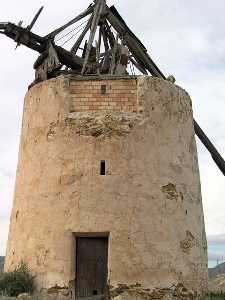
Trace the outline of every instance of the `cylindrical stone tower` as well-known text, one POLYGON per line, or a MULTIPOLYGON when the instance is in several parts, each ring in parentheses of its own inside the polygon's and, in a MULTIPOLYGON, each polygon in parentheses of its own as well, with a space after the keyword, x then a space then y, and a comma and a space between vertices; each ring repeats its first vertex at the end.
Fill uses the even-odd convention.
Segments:
POLYGON ((199 174, 192 112, 191 99, 183 89, 167 81, 147 76, 133 77, 78 77, 71 75, 66 75, 37 84, 30 89, 25 98, 21 140, 14 201, 8 243, 5 270, 12 270, 22 261, 26 262, 31 270, 36 276, 37 289, 62 288, 70 288, 73 295, 77 298, 111 294, 112 298, 122 293, 136 293, 150 296, 154 293, 165 293, 173 289, 186 293, 190 291, 201 293, 207 290, 207 251, 199 174))

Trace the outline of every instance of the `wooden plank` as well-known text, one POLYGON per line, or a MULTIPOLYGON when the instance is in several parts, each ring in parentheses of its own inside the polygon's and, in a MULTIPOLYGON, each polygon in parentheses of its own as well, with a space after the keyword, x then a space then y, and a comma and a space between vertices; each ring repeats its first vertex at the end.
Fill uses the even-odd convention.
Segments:
POLYGON ((115 38, 113 34, 107 21, 105 21, 105 25, 106 31, 108 38, 111 48, 115 47, 114 46, 115 40, 115 38))
POLYGON ((130 56, 129 59, 138 70, 142 73, 146 75, 148 75, 148 73, 145 68, 144 68, 130 56))
POLYGON ((129 59, 129 50, 126 45, 125 47, 122 43, 122 45, 119 45, 119 49, 120 57, 116 64, 116 68, 115 73, 117 75, 123 75, 127 73, 127 67, 129 59))
MULTIPOLYGON (((0 30, 4 31, 8 23, 9 22, 0 22, 0 30)), ((3 33, 3 32, 2 31, 2 33, 3 33)))
POLYGON ((55 49, 57 53, 59 59, 61 63, 69 68, 73 69, 74 70, 81 70, 83 65, 84 60, 78 56, 75 55, 61 47, 57 46, 55 46, 55 49))
POLYGON ((198 137, 210 153, 214 161, 225 177, 225 161, 223 158, 212 143, 201 128, 195 120, 194 121, 194 126, 195 132, 198 137))
POLYGON ((99 51, 98 49, 99 53, 99 57, 100 57, 101 47, 102 38, 102 34, 101 25, 99 28, 99 34, 98 41, 99 51))
POLYGON ((98 76, 100 73, 100 69, 99 66, 100 68, 99 63, 100 56, 99 45, 99 41, 96 40, 95 45, 96 43, 96 66, 98 76))
MULTIPOLYGON (((31 30, 36 22, 42 11, 44 7, 42 6, 38 11, 32 21, 30 25, 29 26, 28 25, 26 29, 29 31, 31 31, 31 30)), ((21 37, 20 34, 19 32, 14 40, 18 42, 15 49, 16 49, 21 45, 20 40, 21 37)), ((19 26, 21 26, 23 22, 24 21, 20 21, 19 24, 19 26)))
POLYGON ((46 36, 45 37, 46 39, 53 38, 58 34, 64 30, 68 27, 72 25, 80 20, 85 17, 92 13, 94 9, 95 5, 90 6, 87 10, 86 10, 82 13, 80 14, 76 17, 64 25, 53 31, 46 36))
POLYGON ((106 294, 107 288, 107 277, 108 269, 107 271, 108 259, 108 238, 103 237, 95 238, 78 237, 76 240, 76 295, 76 299, 82 298, 97 297, 106 294))
POLYGON ((20 37, 19 42, 25 46, 40 53, 41 53, 45 50, 47 46, 47 42, 44 38, 37 35, 26 29, 12 23, 8 22, 9 23, 4 23, 2 26, 2 34, 3 34, 17 42, 18 36, 20 37))
POLYGON ((97 74, 100 75, 100 53, 101 47, 102 31, 100 26, 99 28, 99 34, 98 41, 96 41, 96 58, 97 70, 97 74))
POLYGON ((42 6, 38 11, 33 19, 31 23, 27 28, 27 30, 29 30, 30 31, 33 27, 40 15, 43 10, 44 6, 42 6))
POLYGON ((112 53, 112 56, 110 68, 110 74, 113 75, 115 71, 116 61, 115 63, 116 54, 118 46, 118 42, 119 36, 117 33, 116 41, 115 41, 112 53))
POLYGON ((97 27, 102 13, 104 9, 106 4, 105 5, 105 0, 99 0, 96 5, 95 8, 93 15, 93 18, 91 28, 91 32, 90 34, 88 43, 85 57, 84 62, 84 64, 82 70, 82 76, 84 73, 89 59, 90 53, 94 39, 97 27))
POLYGON ((158 68, 149 56, 144 50, 143 48, 136 40, 126 29, 124 25, 117 17, 113 15, 109 8, 107 6, 107 19, 109 22, 114 28, 123 38, 123 39, 136 60, 141 60, 143 63, 146 69, 148 69, 150 73, 154 76, 166 79, 166 78, 163 74, 158 68))
POLYGON ((101 26, 103 41, 105 49, 105 52, 108 52, 109 48, 107 37, 106 33, 106 29, 104 25, 101 26))

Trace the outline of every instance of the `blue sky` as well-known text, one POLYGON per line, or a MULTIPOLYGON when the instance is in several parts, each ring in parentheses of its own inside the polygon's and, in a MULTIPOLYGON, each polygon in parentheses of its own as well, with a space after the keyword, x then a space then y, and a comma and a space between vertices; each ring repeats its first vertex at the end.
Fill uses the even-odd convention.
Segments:
MULTIPOLYGON (((185 88, 192 98, 195 118, 215 144, 221 154, 225 157, 225 141, 224 137, 225 129, 225 22, 224 14, 225 8, 225 0, 191 0, 187 1, 181 0, 145 0, 139 1, 135 0, 111 1, 107 4, 115 4, 131 28, 143 42, 158 65, 166 75, 173 74, 176 78, 178 84, 185 88)), ((23 98, 28 86, 32 81, 34 77, 32 66, 38 55, 27 48, 21 47, 14 51, 15 43, 0 35, 1 62, 0 83, 1 94, 0 127, 0 200, 1 205, 0 214, 0 255, 4 255, 6 246, 10 213, 12 203, 22 114, 23 98)), ((206 230, 208 237, 210 266, 215 265, 217 261, 225 261, 225 190, 224 177, 220 172, 203 146, 198 141, 198 149, 202 188, 202 193, 206 225, 206 230)), ((34 14, 40 6, 45 5, 45 9, 33 31, 43 35, 67 21, 89 5, 90 1, 84 0, 67 0, 65 6, 52 0, 38 0, 34 1, 22 0, 9 0, 1 3, 0 21, 11 21, 16 23, 23 18, 26 25, 30 22, 34 14)))
POLYGON ((216 253, 216 255, 213 255, 209 256, 209 267, 214 267, 216 264, 221 263, 225 261, 224 252, 224 245, 212 245, 210 243, 208 249, 209 253, 216 253))

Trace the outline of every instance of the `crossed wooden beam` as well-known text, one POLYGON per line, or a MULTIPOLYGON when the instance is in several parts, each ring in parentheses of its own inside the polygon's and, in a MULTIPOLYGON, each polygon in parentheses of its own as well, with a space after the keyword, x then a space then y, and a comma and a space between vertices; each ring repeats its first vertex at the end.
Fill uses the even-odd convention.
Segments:
MULTIPOLYGON (((90 74, 102 74, 117 75, 128 74, 126 70, 129 61, 143 74, 148 74, 166 80, 165 76, 150 57, 145 47, 130 29, 114 6, 108 7, 105 0, 95 0, 86 10, 67 23, 43 37, 30 32, 43 9, 43 6, 37 13, 29 26, 25 28, 21 26, 22 22, 17 25, 9 22, 5 23, 0 23, 0 33, 3 34, 17 42, 17 47, 21 44, 31 49, 40 53, 40 55, 33 68, 37 69, 50 59, 53 61, 50 71, 48 70, 49 62, 46 68, 46 74, 51 73, 51 76, 57 76, 59 70, 64 66, 73 71, 74 73, 83 75, 90 74), (81 20, 89 15, 87 23, 77 40, 69 51, 55 44, 55 37, 61 33, 70 26, 81 20), (89 37, 84 46, 82 56, 78 56, 77 53, 85 37, 90 30, 89 37), (93 44, 98 30, 98 38, 95 42, 95 47, 93 44), (118 60, 118 50, 120 50, 120 55, 118 60), (104 46, 104 53, 100 52, 104 46), (120 38, 121 44, 117 43, 120 38), (50 48, 55 50, 50 52, 50 48)), ((223 174, 225 176, 225 162, 223 158, 195 120, 194 121, 194 127, 196 135, 209 151, 214 161, 223 174)))

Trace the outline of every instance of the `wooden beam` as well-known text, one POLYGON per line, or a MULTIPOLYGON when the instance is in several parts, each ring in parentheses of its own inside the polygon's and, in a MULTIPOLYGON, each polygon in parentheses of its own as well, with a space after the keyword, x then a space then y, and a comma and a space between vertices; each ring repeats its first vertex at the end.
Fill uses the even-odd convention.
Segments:
POLYGON ((100 68, 99 61, 100 57, 99 44, 100 41, 95 40, 97 41, 95 42, 96 46, 96 64, 97 74, 100 75, 100 68))
POLYGON ((90 53, 94 39, 97 27, 98 26, 101 15, 104 9, 106 4, 105 5, 105 0, 99 0, 96 5, 94 10, 92 23, 91 28, 91 32, 90 34, 88 43, 86 53, 82 70, 82 76, 84 73, 89 59, 90 53))
POLYGON ((42 6, 38 11, 33 19, 31 23, 27 28, 27 30, 29 30, 30 31, 33 27, 40 15, 43 10, 44 6, 42 6))
POLYGON ((41 53, 46 50, 47 44, 47 40, 33 33, 25 28, 19 26, 9 22, 7 23, 1 23, 1 25, 0 29, 2 30, 1 33, 12 39, 17 42, 18 42, 18 36, 20 37, 19 40, 20 44, 26 46, 31 49, 40 53, 41 53))
POLYGON ((106 32, 108 37, 109 42, 112 49, 114 47, 115 39, 114 35, 113 34, 107 21, 105 21, 106 32))
POLYGON ((106 33, 106 29, 104 25, 101 26, 103 40, 105 51, 106 52, 108 52, 109 48, 107 37, 106 33))
POLYGON ((148 73, 145 68, 144 68, 130 56, 129 59, 134 66, 143 74, 148 75, 148 73))
POLYGON ((56 46, 54 46, 57 53, 59 59, 61 63, 69 68, 73 69, 74 70, 79 70, 81 71, 84 61, 84 59, 71 53, 72 52, 68 51, 61 47, 54 45, 56 46))
POLYGON ((58 34, 64 30, 68 27, 77 22, 83 18, 87 16, 93 12, 95 5, 90 6, 89 8, 79 15, 64 25, 53 31, 46 36, 45 37, 46 39, 53 38, 58 34))
POLYGON ((115 73, 116 61, 115 62, 116 58, 116 54, 118 47, 118 40, 119 36, 118 34, 114 43, 114 46, 112 51, 112 55, 110 69, 110 74, 113 75, 115 73))
POLYGON ((102 30, 100 25, 99 30, 98 44, 99 48, 99 58, 100 56, 101 49, 102 37, 102 30))
POLYGON ((159 77, 166 79, 166 78, 163 74, 158 68, 148 54, 140 44, 134 36, 134 35, 120 19, 112 13, 108 7, 107 8, 107 19, 109 22, 120 35, 120 36, 126 43, 126 44, 136 60, 141 60, 143 63, 146 69, 148 69, 150 73, 154 76, 159 77))
POLYGON ((212 143, 204 132, 195 120, 194 121, 194 126, 195 132, 198 137, 210 153, 214 161, 225 177, 225 162, 223 158, 212 143))

